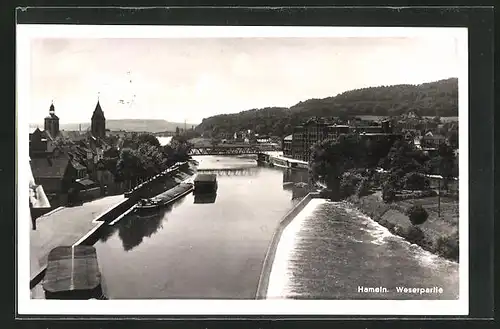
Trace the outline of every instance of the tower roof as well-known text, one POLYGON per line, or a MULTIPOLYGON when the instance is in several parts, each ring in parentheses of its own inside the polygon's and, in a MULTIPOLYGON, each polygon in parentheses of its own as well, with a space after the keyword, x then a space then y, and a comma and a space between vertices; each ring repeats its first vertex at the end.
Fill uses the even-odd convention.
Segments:
POLYGON ((104 114, 99 101, 98 101, 96 105, 96 107, 93 113, 92 118, 92 119, 99 118, 105 119, 104 114))
POLYGON ((49 109, 49 115, 44 118, 47 119, 58 119, 56 120, 60 119, 55 115, 55 108, 53 103, 51 103, 51 105, 49 109))

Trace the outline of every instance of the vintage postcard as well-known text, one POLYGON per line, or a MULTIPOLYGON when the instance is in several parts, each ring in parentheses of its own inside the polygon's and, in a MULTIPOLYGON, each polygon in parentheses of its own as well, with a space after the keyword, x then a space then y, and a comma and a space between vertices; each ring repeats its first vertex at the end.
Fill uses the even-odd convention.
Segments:
POLYGON ((18 314, 91 315, 246 314, 287 315, 468 315, 468 89, 467 28, 134 26, 17 25, 18 205, 18 314))

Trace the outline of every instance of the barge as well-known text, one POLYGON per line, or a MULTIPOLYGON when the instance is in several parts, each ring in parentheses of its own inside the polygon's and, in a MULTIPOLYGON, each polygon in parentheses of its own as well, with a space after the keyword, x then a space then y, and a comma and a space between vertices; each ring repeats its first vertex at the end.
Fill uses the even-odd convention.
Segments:
POLYGON ((182 197, 192 192, 194 188, 193 183, 181 183, 175 187, 164 192, 152 198, 144 199, 141 200, 136 204, 134 209, 137 211, 143 211, 154 210, 168 205, 182 197))
POLYGON ((216 193, 218 188, 217 177, 215 174, 198 174, 194 180, 194 194, 200 194, 205 193, 210 194, 214 194, 216 193))
POLYGON ((309 166, 308 162, 282 156, 269 155, 269 163, 274 166, 289 169, 307 169, 310 167, 309 166))
POLYGON ((84 300, 91 299, 108 299, 104 295, 99 267, 95 248, 91 246, 77 245, 79 246, 60 246, 52 249, 48 256, 48 263, 42 285, 46 299, 84 300))

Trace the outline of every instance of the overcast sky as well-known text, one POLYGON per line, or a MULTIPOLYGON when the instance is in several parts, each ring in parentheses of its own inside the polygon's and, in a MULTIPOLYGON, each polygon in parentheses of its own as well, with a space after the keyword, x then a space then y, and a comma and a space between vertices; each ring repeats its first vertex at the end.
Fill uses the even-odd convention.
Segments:
POLYGON ((61 123, 89 122, 100 92, 100 102, 107 119, 162 119, 177 122, 199 123, 204 117, 269 106, 291 106, 306 99, 329 97, 348 90, 365 87, 406 83, 415 84, 458 76, 458 60, 456 40, 450 37, 427 38, 308 38, 175 39, 36 39, 31 42, 31 102, 30 123, 42 122, 47 113, 52 99, 61 123))

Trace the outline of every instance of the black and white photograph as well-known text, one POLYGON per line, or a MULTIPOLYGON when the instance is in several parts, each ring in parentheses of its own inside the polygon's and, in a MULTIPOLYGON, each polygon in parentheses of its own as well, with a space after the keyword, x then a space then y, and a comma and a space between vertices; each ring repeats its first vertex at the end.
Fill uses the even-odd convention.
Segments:
POLYGON ((33 314, 218 314, 460 315, 468 313, 468 57, 466 28, 135 26, 22 25, 17 28, 19 215, 18 224, 18 311, 33 314))

